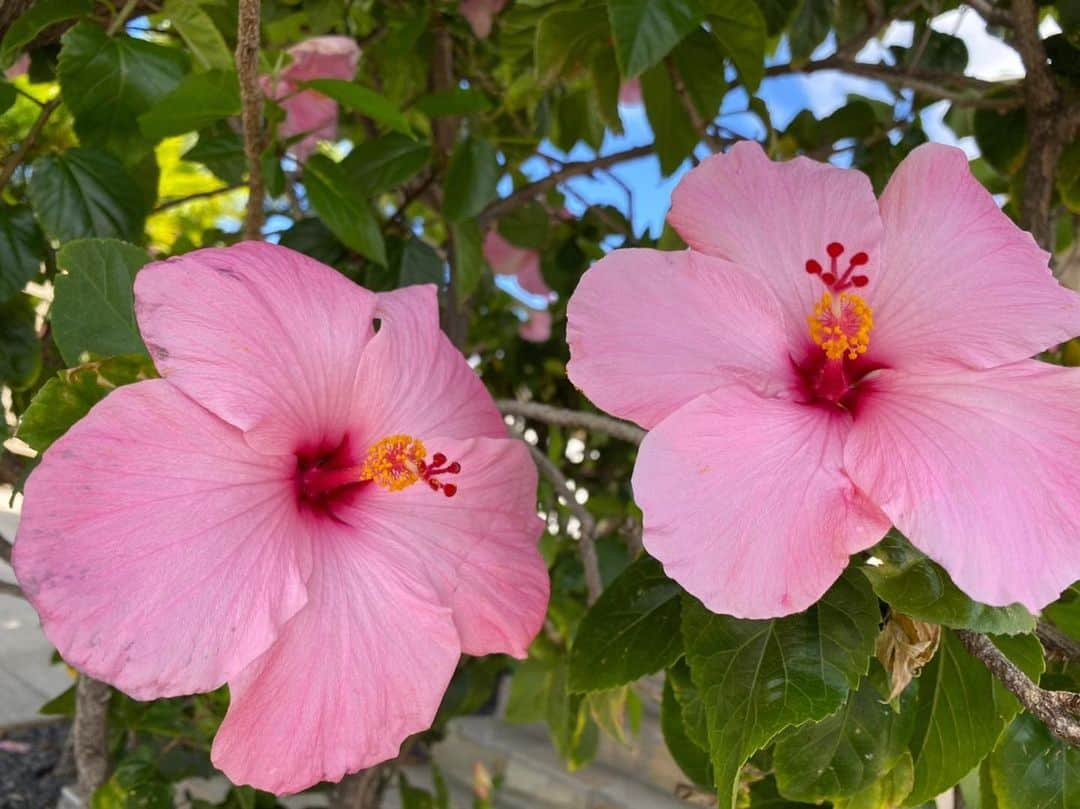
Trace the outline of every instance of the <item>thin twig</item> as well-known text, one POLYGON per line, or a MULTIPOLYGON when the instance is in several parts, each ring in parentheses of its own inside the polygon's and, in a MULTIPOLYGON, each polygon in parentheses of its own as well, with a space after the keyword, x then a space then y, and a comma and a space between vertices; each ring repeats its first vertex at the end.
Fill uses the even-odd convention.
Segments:
POLYGON ((1037 685, 996 647, 988 637, 968 630, 957 630, 956 634, 969 652, 983 663, 987 668, 1009 691, 1015 695, 1027 711, 1044 723, 1055 736, 1072 745, 1080 747, 1080 694, 1061 691, 1047 691, 1037 685))
POLYGON ((226 193, 242 188, 244 184, 234 184, 211 190, 194 193, 186 196, 165 201, 161 203, 154 209, 153 213, 159 213, 185 204, 193 201, 226 193))
POLYGON ((587 602, 591 606, 599 597, 603 588, 595 545, 596 527, 596 520, 586 507, 576 500, 574 489, 570 487, 567 479, 558 468, 539 448, 526 442, 540 474, 550 482, 568 509, 579 521, 581 525, 579 544, 585 575, 587 602))
POLYGON ((1069 661, 1071 660, 1080 661, 1080 643, 1074 640, 1055 626, 1041 619, 1036 626, 1036 633, 1039 639, 1043 644, 1048 657, 1069 661))
POLYGON ((518 416, 560 426, 577 427, 593 432, 602 433, 638 445, 645 436, 645 430, 630 423, 602 415, 579 411, 559 408, 539 403, 510 400, 499 400, 495 403, 503 414, 518 416))
POLYGON ((81 796, 88 799, 105 781, 108 775, 107 722, 108 704, 111 693, 109 685, 81 674, 76 685, 76 708, 72 731, 77 777, 77 789, 81 796))
POLYGON ((258 62, 260 35, 260 0, 239 0, 238 35, 235 57, 240 84, 242 103, 242 120, 245 152, 249 177, 249 195, 244 227, 245 239, 257 240, 262 238, 261 230, 264 220, 263 202, 265 194, 265 184, 262 172, 261 158, 263 147, 262 112, 263 100, 258 79, 258 62))
POLYGON ((668 56, 664 61, 673 89, 689 119, 693 129, 706 143, 713 153, 721 151, 723 142, 708 130, 708 123, 704 119, 689 91, 681 74, 673 59, 668 56))
POLYGON ((51 115, 62 102, 61 96, 57 96, 42 106, 38 116, 28 133, 12 156, 4 165, 0 175, 0 191, 4 188, 19 165, 23 162, 51 115))
POLYGON ((112 20, 106 31, 107 35, 111 37, 117 33, 131 15, 135 8, 137 0, 128 0, 116 16, 112 20))
POLYGON ((11 565, 13 548, 13 543, 3 535, 0 535, 0 560, 6 564, 11 565))
POLYGON ((19 484, 23 478, 25 471, 25 465, 28 459, 0 448, 0 485, 6 485, 15 486, 19 484))
POLYGON ((561 169, 518 189, 512 193, 490 204, 477 218, 482 226, 497 218, 520 204, 530 201, 569 178, 588 174, 594 171, 652 154, 655 148, 651 143, 588 160, 567 163, 561 169))
POLYGON ((0 595, 8 595, 20 598, 25 599, 25 596, 21 589, 17 584, 9 583, 5 581, 0 581, 0 595))
POLYGON ((989 0, 965 0, 965 4, 978 13, 988 24, 992 24, 1010 27, 1014 25, 1013 17, 1008 10, 996 6, 989 0))

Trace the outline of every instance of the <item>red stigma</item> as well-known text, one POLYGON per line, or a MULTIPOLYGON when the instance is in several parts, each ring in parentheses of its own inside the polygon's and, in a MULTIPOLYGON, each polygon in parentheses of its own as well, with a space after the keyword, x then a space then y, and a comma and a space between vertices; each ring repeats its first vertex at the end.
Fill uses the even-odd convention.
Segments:
POLYGON ((820 262, 812 258, 808 259, 805 264, 805 271, 811 275, 818 275, 827 288, 838 292, 853 287, 864 287, 870 282, 866 274, 853 275, 855 268, 869 264, 869 255, 864 251, 859 251, 852 255, 847 268, 841 273, 838 266, 838 259, 845 251, 845 247, 842 243, 834 241, 827 244, 825 250, 830 259, 830 268, 826 271, 820 262))
POLYGON ((430 465, 425 464, 421 466, 421 477, 433 491, 441 491, 447 497, 452 497, 457 493, 458 487, 452 483, 445 483, 437 478, 441 475, 452 474, 459 474, 461 470, 461 465, 458 461, 454 461, 445 466, 448 459, 444 453, 438 452, 432 456, 432 460, 430 465))

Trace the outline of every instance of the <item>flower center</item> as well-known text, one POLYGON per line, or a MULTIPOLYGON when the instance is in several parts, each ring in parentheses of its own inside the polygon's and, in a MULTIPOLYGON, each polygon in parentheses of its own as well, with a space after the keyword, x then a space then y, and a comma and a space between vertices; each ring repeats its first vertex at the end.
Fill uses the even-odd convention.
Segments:
POLYGON ((845 292, 835 296, 827 290, 807 318, 811 337, 817 345, 821 346, 829 360, 854 360, 867 351, 869 344, 869 334, 873 326, 872 310, 860 296, 845 292))
POLYGON ((359 486, 373 483, 392 492, 400 491, 422 481, 431 489, 451 498, 458 492, 457 484, 444 482, 442 476, 460 474, 461 464, 456 461, 449 463, 445 454, 436 451, 430 462, 426 461, 427 451, 423 441, 410 435, 394 434, 380 439, 367 450, 362 462, 355 463, 347 438, 334 452, 317 455, 298 455, 298 492, 301 500, 325 510, 341 495, 359 486))
POLYGON ((423 479, 433 491, 442 491, 445 496, 453 497, 457 490, 457 485, 439 480, 439 476, 447 474, 458 474, 461 469, 460 463, 455 461, 446 466, 447 458, 443 453, 435 453, 430 465, 424 460, 427 452, 422 440, 404 434, 395 434, 381 439, 369 449, 360 470, 360 481, 371 481, 391 491, 400 491, 423 479))

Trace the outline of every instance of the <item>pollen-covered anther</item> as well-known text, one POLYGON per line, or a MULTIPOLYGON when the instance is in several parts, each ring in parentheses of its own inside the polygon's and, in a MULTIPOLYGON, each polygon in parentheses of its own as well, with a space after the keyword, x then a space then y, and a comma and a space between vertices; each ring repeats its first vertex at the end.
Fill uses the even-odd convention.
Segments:
POLYGON ((370 481, 391 491, 400 491, 423 479, 433 491, 442 491, 445 496, 452 497, 457 491, 457 486, 437 479, 440 475, 460 473, 461 465, 457 461, 447 464, 447 457, 442 453, 435 453, 430 463, 425 461, 427 453, 424 443, 419 439, 403 434, 395 434, 379 440, 368 451, 361 469, 361 480, 370 481))
POLYGON ((856 359, 867 351, 869 344, 869 335, 873 325, 872 310, 861 297, 852 293, 841 293, 835 297, 829 292, 825 292, 808 317, 808 321, 811 338, 823 349, 829 360, 856 359))

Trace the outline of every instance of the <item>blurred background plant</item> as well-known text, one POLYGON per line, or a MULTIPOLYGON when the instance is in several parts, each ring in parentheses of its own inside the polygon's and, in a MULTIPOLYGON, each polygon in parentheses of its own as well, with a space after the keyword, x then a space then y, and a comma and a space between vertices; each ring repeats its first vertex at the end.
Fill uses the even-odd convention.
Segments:
MULTIPOLYGON (((133 323, 130 281, 144 262, 247 237, 276 241, 324 261, 371 290, 434 282, 441 290, 443 325, 505 410, 508 426, 531 445, 541 474, 538 506, 549 527, 541 543, 554 586, 548 620, 527 661, 463 659, 434 728, 408 744, 399 760, 321 790, 335 807, 374 805, 389 784, 407 807, 446 806, 449 792, 437 769, 422 788, 405 780, 454 717, 496 711, 510 722, 546 722, 554 748, 571 770, 588 766, 606 737, 628 746, 656 710, 669 753, 683 770, 681 796, 711 806, 734 786, 739 806, 761 809, 828 802, 836 808, 918 806, 955 787, 955 800, 986 808, 1080 807, 1079 698, 1080 589, 1073 588, 1038 621, 1021 609, 991 609, 967 600, 939 568, 896 535, 854 561, 848 575, 812 613, 763 623, 707 615, 640 550, 640 519, 628 484, 640 430, 598 415, 566 379, 565 302, 589 263, 617 246, 683 247, 663 221, 675 181, 698 161, 740 139, 755 138, 777 159, 801 154, 866 171, 879 191, 902 157, 928 138, 961 145, 981 182, 1055 257, 1056 272, 1067 282, 1080 280, 1075 224, 1080 210, 1080 3, 905 0, 482 0, 414 2, 307 0, 9 0, 0 7, 0 385, 2 390, 0 481, 17 493, 39 454, 114 387, 156 374, 133 323), (801 659, 839 667, 841 684, 798 705, 786 695, 814 688, 813 675, 788 664, 801 659), (864 630, 847 649, 826 650, 840 611, 860 618, 864 630), (745 716, 741 740, 719 739, 717 716, 745 716), (925 667, 885 709, 892 679, 925 667), (715 781, 734 756, 737 784, 715 781)), ((82 794, 94 807, 173 806, 176 782, 212 772, 206 752, 229 699, 225 692, 142 704, 86 680, 42 708, 46 715, 78 716, 74 754, 82 794)), ((470 776, 474 806, 497 805, 502 776, 480 768, 470 776)), ((273 807, 275 798, 238 787, 212 806, 273 807)), ((1080 365, 1080 343, 1070 342, 1044 359, 1080 365)))

